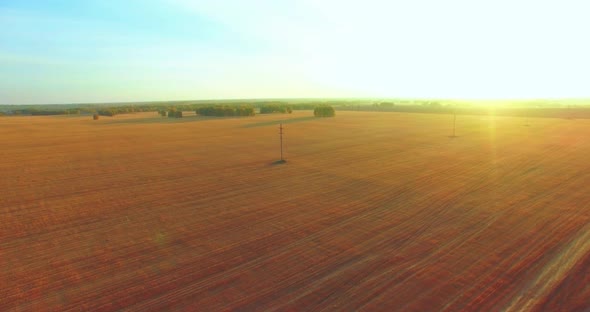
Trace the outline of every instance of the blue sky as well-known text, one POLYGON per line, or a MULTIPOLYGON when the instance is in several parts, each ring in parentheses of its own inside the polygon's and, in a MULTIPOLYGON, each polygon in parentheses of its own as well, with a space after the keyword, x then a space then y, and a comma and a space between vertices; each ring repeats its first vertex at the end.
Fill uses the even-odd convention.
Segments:
POLYGON ((586 16, 590 6, 581 0, 503 0, 489 1, 467 0, 421 0, 405 1, 365 0, 361 1, 311 0, 287 1, 244 0, 208 1, 170 0, 124 1, 14 1, 0 0, 0 104, 59 103, 200 99, 303 97, 408 97, 497 98, 590 97, 587 81, 590 70, 590 44, 587 39, 590 23, 586 16))

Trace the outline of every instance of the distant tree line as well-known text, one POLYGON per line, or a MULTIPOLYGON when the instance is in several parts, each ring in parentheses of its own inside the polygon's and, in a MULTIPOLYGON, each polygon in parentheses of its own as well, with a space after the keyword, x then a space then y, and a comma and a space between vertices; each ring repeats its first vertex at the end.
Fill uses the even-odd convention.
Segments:
POLYGON ((284 107, 284 109, 288 114, 287 108, 291 109, 291 111, 296 110, 313 110, 317 105, 322 103, 315 102, 303 103, 295 103, 284 101, 260 101, 250 104, 253 106, 260 109, 260 113, 264 114, 270 107, 274 108, 279 107, 284 107), (265 112, 262 111, 264 107, 265 112))
POLYGON ((260 106, 260 114, 279 113, 287 113, 291 114, 292 110, 290 106, 289 105, 281 104, 267 104, 260 106))
POLYGON ((96 109, 96 113, 103 116, 115 116, 115 115, 131 113, 138 112, 144 112, 157 110, 156 108, 147 106, 115 106, 113 107, 104 107, 96 109))
POLYGON ((28 112, 31 115, 53 115, 76 114, 80 114, 80 110, 79 109, 75 109, 55 110, 49 110, 33 109, 29 109, 28 112))
POLYGON ((42 105, 37 105, 33 107, 22 105, 23 107, 8 109, 4 110, 5 114, 14 115, 30 115, 34 116, 57 115, 67 115, 90 114, 96 113, 105 116, 114 116, 118 114, 122 114, 135 112, 150 111, 154 109, 154 108, 142 106, 113 106, 113 107, 102 105, 82 105, 69 108, 57 108, 53 105, 46 105, 46 108, 42 105))
POLYGON ((255 111, 253 106, 245 105, 236 106, 224 105, 210 105, 208 106, 203 106, 199 107, 195 110, 196 114, 203 116, 215 116, 219 117, 240 116, 255 116, 255 111))
MULTIPOLYGON (((203 116, 252 116, 256 110, 263 114, 268 113, 282 113, 297 110, 313 110, 320 106, 331 106, 341 111, 351 110, 360 111, 403 112, 429 113, 488 114, 489 108, 463 103, 458 105, 452 102, 442 100, 396 99, 375 100, 351 99, 315 100, 303 99, 301 100, 219 100, 197 101, 147 102, 125 103, 90 103, 68 104, 26 105, 0 105, 0 113, 7 115, 75 115, 79 114, 91 116, 96 113, 103 116, 115 116, 121 114, 140 112, 153 112, 166 117, 171 109, 183 112, 194 111, 203 116)), ((569 116, 577 118, 588 118, 590 114, 590 106, 580 99, 571 109, 558 101, 537 101, 508 103, 504 106, 493 108, 495 114, 502 115, 519 116, 525 113, 532 117, 569 116)))
POLYGON ((319 104, 315 103, 300 103, 296 104, 290 104, 290 106, 292 109, 293 110, 313 110, 319 104))
POLYGON ((202 111, 201 115, 216 116, 252 116, 255 110, 259 109, 263 113, 287 113, 294 110, 313 110, 316 106, 327 103, 326 101, 307 101, 303 102, 275 101, 245 100, 241 101, 229 100, 224 100, 212 101, 187 101, 163 102, 111 103, 52 104, 38 105, 0 105, 0 111, 7 115, 69 115, 80 114, 89 115, 98 114, 104 116, 112 116, 123 114, 138 112, 155 112, 167 117, 167 112, 172 108, 176 108, 177 111, 202 111))
POLYGON ((447 105, 442 105, 441 103, 433 101, 429 102, 426 101, 415 104, 404 104, 398 105, 394 102, 383 102, 370 104, 360 105, 361 104, 353 105, 344 105, 338 106, 338 109, 344 111, 348 110, 349 111, 353 110, 356 111, 368 111, 391 112, 412 112, 435 113, 449 113, 453 111, 454 107, 447 105))
POLYGON ((26 108, 22 109, 17 109, 8 111, 9 114, 14 115, 31 115, 35 116, 50 115, 61 115, 80 114, 81 110, 79 109, 59 109, 61 110, 53 109, 31 108, 26 108))
POLYGON ((118 113, 115 110, 111 109, 100 109, 102 110, 97 110, 97 112, 96 113, 101 116, 109 116, 111 117, 116 115, 118 113))

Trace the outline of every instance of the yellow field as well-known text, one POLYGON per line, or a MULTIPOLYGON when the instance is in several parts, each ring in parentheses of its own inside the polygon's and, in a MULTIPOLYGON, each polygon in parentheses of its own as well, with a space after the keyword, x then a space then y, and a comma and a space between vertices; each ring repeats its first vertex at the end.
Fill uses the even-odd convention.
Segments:
POLYGON ((530 118, 526 127, 523 118, 483 116, 457 116, 457 137, 451 138, 453 116, 425 114, 338 112, 336 118, 312 118, 310 111, 297 111, 290 115, 258 115, 254 117, 222 119, 189 116, 177 120, 157 117, 154 112, 124 115, 92 121, 92 117, 0 117, 1 144, 0 161, 0 311, 129 310, 269 311, 362 310, 405 311, 512 310, 572 311, 590 309, 590 120, 530 118), (286 164, 272 164, 279 159, 278 121, 284 120, 286 164))

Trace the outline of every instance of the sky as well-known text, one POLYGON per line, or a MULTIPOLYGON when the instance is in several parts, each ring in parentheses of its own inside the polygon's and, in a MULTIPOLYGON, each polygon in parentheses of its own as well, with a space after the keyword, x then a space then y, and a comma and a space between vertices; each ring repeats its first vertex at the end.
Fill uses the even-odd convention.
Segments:
POLYGON ((590 43, 588 39, 590 3, 585 0, 367 0, 357 1, 335 0, 213 0, 209 1, 169 0, 89 1, 41 0, 0 0, 0 104, 31 104, 255 98, 401 97, 474 99, 559 98, 590 98, 590 43))

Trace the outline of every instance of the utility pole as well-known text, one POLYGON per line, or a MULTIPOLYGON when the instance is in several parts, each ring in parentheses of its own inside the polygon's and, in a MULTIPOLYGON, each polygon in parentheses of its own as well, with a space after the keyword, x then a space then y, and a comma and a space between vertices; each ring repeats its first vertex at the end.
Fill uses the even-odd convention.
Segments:
POLYGON ((456 107, 453 111, 453 139, 455 136, 455 130, 457 127, 457 110, 456 107))
POLYGON ((280 137, 280 153, 281 157, 280 161, 283 162, 284 162, 283 155, 283 127, 281 122, 279 127, 280 133, 279 131, 280 137))

